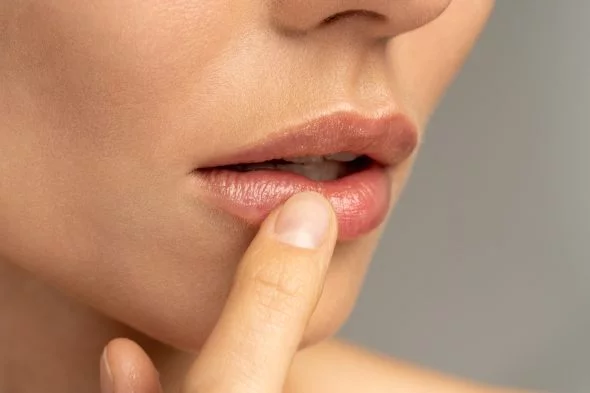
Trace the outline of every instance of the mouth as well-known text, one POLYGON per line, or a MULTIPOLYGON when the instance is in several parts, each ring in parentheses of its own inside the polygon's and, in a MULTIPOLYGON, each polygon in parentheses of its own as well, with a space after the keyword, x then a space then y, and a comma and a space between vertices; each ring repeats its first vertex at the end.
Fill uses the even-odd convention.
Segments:
POLYGON ((272 171, 285 172, 299 175, 313 181, 320 182, 333 181, 362 171, 370 167, 375 162, 366 155, 357 155, 353 153, 343 152, 322 156, 307 156, 277 159, 274 159, 262 162, 248 163, 243 163, 218 167, 219 170, 226 170, 244 173, 256 171, 272 171))
POLYGON ((260 142, 229 155, 216 158, 192 171, 199 190, 204 191, 206 198, 218 207, 254 225, 259 225, 268 213, 296 193, 304 191, 315 191, 325 196, 331 203, 337 215, 340 242, 355 239, 378 227, 384 220, 389 209, 391 189, 396 168, 412 154, 418 143, 417 130, 406 117, 398 113, 375 117, 368 117, 349 112, 339 112, 281 131, 260 142))

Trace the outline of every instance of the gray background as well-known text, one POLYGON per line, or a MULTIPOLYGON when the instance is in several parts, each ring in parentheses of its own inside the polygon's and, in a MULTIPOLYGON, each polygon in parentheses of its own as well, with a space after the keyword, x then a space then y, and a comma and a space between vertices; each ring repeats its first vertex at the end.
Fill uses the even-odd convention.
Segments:
POLYGON ((590 103, 590 2, 585 0, 498 0, 496 10, 477 48, 434 116, 413 176, 394 215, 369 274, 355 313, 341 332, 344 337, 394 356, 453 374, 483 381, 562 393, 590 392, 590 197, 590 135, 589 129, 590 103))

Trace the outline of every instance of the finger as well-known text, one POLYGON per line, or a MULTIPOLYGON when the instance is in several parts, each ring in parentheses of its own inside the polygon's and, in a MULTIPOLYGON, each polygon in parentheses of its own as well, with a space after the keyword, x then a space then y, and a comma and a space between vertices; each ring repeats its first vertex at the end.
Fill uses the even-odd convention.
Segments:
POLYGON ((115 339, 106 346, 101 358, 100 369, 101 393, 162 393, 159 379, 159 375, 152 362, 146 353, 139 345, 132 341, 127 339, 115 339))
POLYGON ((337 238, 337 226, 334 213, 328 201, 317 193, 302 193, 291 198, 286 204, 269 215, 244 256, 237 270, 234 284, 219 320, 187 378, 185 391, 189 393, 242 392, 277 393, 281 391, 293 357, 301 341, 305 328, 322 292, 325 276, 337 238))

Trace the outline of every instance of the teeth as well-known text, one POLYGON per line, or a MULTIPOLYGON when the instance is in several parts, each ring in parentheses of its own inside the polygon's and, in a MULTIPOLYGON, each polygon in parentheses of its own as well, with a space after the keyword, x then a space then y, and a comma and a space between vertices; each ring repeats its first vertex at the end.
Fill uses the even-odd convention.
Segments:
POLYGON ((335 180, 347 174, 348 172, 346 165, 337 161, 323 161, 318 163, 300 164, 295 163, 291 164, 260 163, 241 165, 237 165, 233 167, 236 170, 242 172, 246 172, 262 170, 277 170, 299 174, 315 181, 328 181, 335 180))
POLYGON ((355 154, 346 152, 341 152, 330 155, 324 156, 309 156, 290 158, 284 160, 287 161, 298 164, 310 164, 321 163, 327 160, 333 161, 344 162, 351 162, 358 158, 359 156, 355 154))
POLYGON ((326 156, 326 159, 336 161, 345 162, 349 162, 353 161, 359 157, 358 155, 352 153, 344 152, 340 152, 342 153, 338 153, 331 155, 326 156))
POLYGON ((320 163, 324 161, 324 157, 322 156, 305 156, 303 157, 298 157, 285 159, 285 161, 287 161, 299 164, 307 164, 320 163))
POLYGON ((324 156, 307 156, 288 158, 282 160, 273 160, 265 162, 248 164, 237 165, 233 166, 234 170, 245 172, 260 170, 279 170, 298 174, 315 181, 329 181, 338 179, 350 173, 350 166, 355 164, 346 165, 350 162, 352 162, 361 156, 346 152, 342 152, 324 156))
POLYGON ((319 163, 304 165, 297 164, 293 165, 288 164, 284 165, 278 165, 276 169, 299 174, 315 181, 328 181, 337 179, 345 174, 346 168, 341 164, 335 161, 324 161, 319 163))

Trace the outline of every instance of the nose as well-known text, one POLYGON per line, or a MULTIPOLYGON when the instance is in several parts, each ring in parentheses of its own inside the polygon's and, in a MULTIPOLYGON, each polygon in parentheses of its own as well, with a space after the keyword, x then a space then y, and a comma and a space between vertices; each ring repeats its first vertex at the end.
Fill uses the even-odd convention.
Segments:
POLYGON ((393 37, 418 28, 437 18, 448 7, 452 0, 272 0, 271 17, 273 25, 284 32, 291 34, 305 34, 317 29, 328 28, 333 25, 348 26, 355 26, 362 35, 371 38, 384 38, 393 37))

